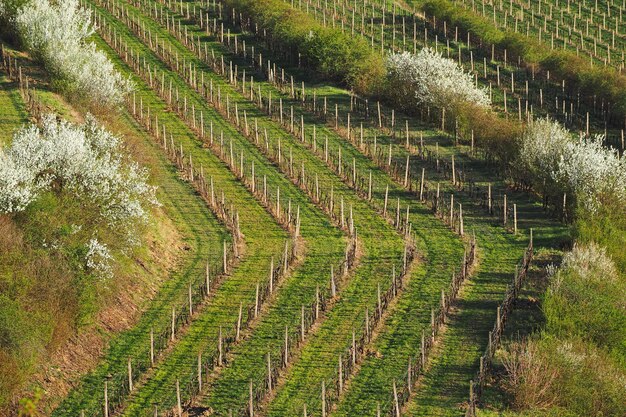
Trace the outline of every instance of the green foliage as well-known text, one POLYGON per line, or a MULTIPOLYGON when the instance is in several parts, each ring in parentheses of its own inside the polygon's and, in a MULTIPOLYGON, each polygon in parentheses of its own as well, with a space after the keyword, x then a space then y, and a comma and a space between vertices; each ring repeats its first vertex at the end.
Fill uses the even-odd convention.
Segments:
POLYGON ((274 43, 278 44, 294 53, 300 53, 304 59, 308 61, 314 69, 324 77, 346 85, 360 93, 373 93, 382 80, 385 72, 382 58, 371 50, 367 42, 359 37, 352 37, 338 29, 324 27, 313 18, 305 13, 295 9, 280 0, 228 0, 224 2, 230 7, 247 15, 254 16, 255 23, 259 24, 260 28, 268 30, 274 43))
POLYGON ((477 35, 486 43, 498 44, 503 38, 504 34, 498 29, 487 19, 477 15, 470 11, 458 7, 448 0, 425 0, 421 6, 423 11, 430 15, 446 21, 451 24, 471 33, 477 35))
POLYGON ((471 103, 459 103, 452 109, 452 121, 456 116, 459 128, 465 137, 470 137, 473 133, 476 146, 485 150, 487 156, 498 161, 504 168, 508 167, 512 161, 516 158, 519 153, 519 144, 516 138, 522 133, 523 125, 515 119, 506 119, 498 115, 495 111, 477 106, 471 103))
POLYGON ((615 265, 604 249, 594 243, 575 245, 574 249, 564 256, 562 266, 553 276, 543 304, 546 322, 545 330, 525 340, 512 343, 502 354, 502 362, 507 371, 502 386, 509 395, 508 400, 515 410, 521 413, 512 415, 554 415, 614 416, 626 414, 626 405, 622 397, 623 385, 626 378, 625 368, 626 358, 626 286, 615 265))
POLYGON ((574 337, 593 344, 612 353, 615 358, 626 363, 626 297, 626 287, 623 280, 619 278, 612 262, 596 245, 591 244, 583 248, 577 247, 572 254, 566 255, 564 268, 556 274, 544 302, 544 310, 546 318, 546 331, 558 338, 566 339, 574 337))

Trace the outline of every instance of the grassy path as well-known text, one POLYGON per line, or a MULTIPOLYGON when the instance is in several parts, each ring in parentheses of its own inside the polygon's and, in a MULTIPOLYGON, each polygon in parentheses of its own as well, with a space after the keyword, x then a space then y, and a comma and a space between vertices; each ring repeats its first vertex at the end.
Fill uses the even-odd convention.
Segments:
POLYGON ((16 84, 11 81, 5 73, 0 73, 0 146, 9 143, 12 137, 14 131, 28 120, 25 107, 16 84))

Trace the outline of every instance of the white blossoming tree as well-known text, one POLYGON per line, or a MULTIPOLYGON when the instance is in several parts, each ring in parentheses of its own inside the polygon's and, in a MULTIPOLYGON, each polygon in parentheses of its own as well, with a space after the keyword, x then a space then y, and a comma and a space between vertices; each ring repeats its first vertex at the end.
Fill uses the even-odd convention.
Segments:
POLYGON ((457 103, 470 103, 484 107, 490 106, 489 96, 485 90, 476 87, 472 75, 463 71, 458 64, 427 47, 422 49, 417 55, 406 52, 389 55, 386 62, 388 84, 388 92, 401 101, 407 107, 418 105, 430 105, 442 108, 446 108, 457 103))
POLYGON ((603 145, 604 135, 597 135, 587 139, 583 139, 579 142, 572 142, 567 144, 559 161, 557 169, 553 173, 556 182, 573 191, 580 203, 587 209, 593 212, 607 199, 618 203, 623 208, 626 204, 626 157, 619 155, 618 151, 612 148, 608 148, 603 145))
POLYGON ((574 196, 581 206, 593 213, 606 197, 616 203, 626 204, 626 159, 614 149, 603 146, 604 136, 598 135, 587 139, 575 140, 565 128, 557 122, 547 118, 537 120, 529 124, 520 139, 520 151, 518 161, 522 173, 528 177, 529 182, 537 184, 546 184, 547 192, 558 193, 566 192, 574 196))
MULTIPOLYGON (((124 151, 121 140, 97 124, 96 120, 89 114, 84 125, 74 125, 64 121, 59 121, 52 115, 48 115, 41 121, 41 127, 34 125, 24 127, 15 134, 10 147, 0 150, 0 213, 15 213, 23 211, 44 192, 52 192, 70 196, 83 204, 93 207, 98 211, 97 216, 110 230, 115 231, 116 235, 125 237, 127 245, 136 243, 136 227, 147 222, 149 206, 158 204, 155 197, 155 187, 148 184, 146 171, 130 160, 124 151)), ((109 270, 104 264, 110 259, 106 246, 94 237, 95 241, 88 244, 87 266, 97 272, 107 275, 109 270)))
POLYGON ((13 19, 19 36, 25 48, 44 64, 47 70, 58 80, 62 80, 70 91, 89 98, 93 104, 106 107, 120 104, 125 96, 132 88, 132 83, 123 77, 104 54, 96 49, 95 44, 87 42, 87 38, 94 33, 90 12, 79 7, 78 0, 59 0, 53 4, 46 0, 31 0, 19 9, 13 19))
POLYGON ((548 118, 541 118, 529 123, 522 135, 520 139, 519 156, 518 162, 521 173, 529 183, 536 183, 550 182, 554 179, 552 175, 558 168, 558 164, 567 144, 571 143, 572 139, 571 133, 558 123, 548 118))

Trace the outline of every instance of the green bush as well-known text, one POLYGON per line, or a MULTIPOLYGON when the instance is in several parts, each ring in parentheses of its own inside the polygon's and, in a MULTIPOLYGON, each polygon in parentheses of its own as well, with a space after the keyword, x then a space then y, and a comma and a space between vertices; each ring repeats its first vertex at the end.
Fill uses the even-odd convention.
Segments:
POLYGON ((603 201, 603 203, 598 209, 596 213, 591 213, 581 208, 577 210, 576 219, 574 226, 575 230, 576 240, 583 243, 595 242, 604 247, 621 273, 623 278, 626 273, 626 215, 625 208, 622 206, 610 201, 603 201))
POLYGON ((254 22, 269 32, 272 42, 293 53, 298 53, 322 76, 348 86, 360 94, 373 94, 382 82, 385 72, 382 58, 371 50, 367 42, 359 37, 353 37, 344 33, 339 29, 324 27, 306 13, 297 10, 280 0, 225 0, 228 6, 253 18, 254 22))
POLYGON ((576 246, 574 250, 565 256, 563 268, 554 276, 543 305, 546 321, 546 331, 559 339, 578 338, 610 353, 620 362, 626 364, 626 292, 626 286, 624 280, 620 278, 614 264, 604 251, 594 244, 576 246))

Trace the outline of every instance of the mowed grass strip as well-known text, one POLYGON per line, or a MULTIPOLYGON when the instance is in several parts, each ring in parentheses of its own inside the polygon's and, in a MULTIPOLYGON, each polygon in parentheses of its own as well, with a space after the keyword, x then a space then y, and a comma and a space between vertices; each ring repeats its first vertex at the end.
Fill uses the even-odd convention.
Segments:
MULTIPOLYGON (((355 278, 348 286, 340 302, 328 315, 334 317, 334 322, 329 326, 337 335, 329 345, 337 352, 342 352, 351 341, 351 332, 353 323, 363 319, 365 306, 373 307, 375 300, 375 293, 378 282, 382 283, 383 288, 387 287, 391 277, 392 264, 394 260, 399 271, 403 250, 403 242, 400 236, 373 210, 371 206, 362 200, 328 169, 321 160, 313 155, 273 121, 267 119, 253 104, 249 102, 227 84, 219 77, 207 71, 205 75, 205 83, 212 76, 215 85, 219 83, 223 95, 229 94, 232 106, 237 103, 240 112, 246 111, 249 118, 257 118, 261 129, 267 128, 271 140, 275 143, 280 137, 283 142, 291 144, 296 167, 303 163, 307 172, 318 174, 321 183, 327 190, 332 183, 337 197, 343 196, 346 207, 353 206, 354 222, 359 234, 364 254, 359 267, 355 272, 355 278)), ((188 51, 160 27, 144 17, 143 24, 163 42, 168 42, 172 47, 186 62, 198 65, 199 71, 207 68, 188 51)), ((209 396, 209 401, 215 401, 214 408, 222 409, 225 405, 219 403, 220 399, 232 395, 228 393, 222 397, 214 393, 209 396)), ((310 386, 316 386, 318 381, 312 381, 310 386)))
POLYGON ((21 97, 17 84, 11 81, 6 74, 0 71, 0 146, 9 144, 16 129, 17 129, 28 121, 27 111, 21 97))

